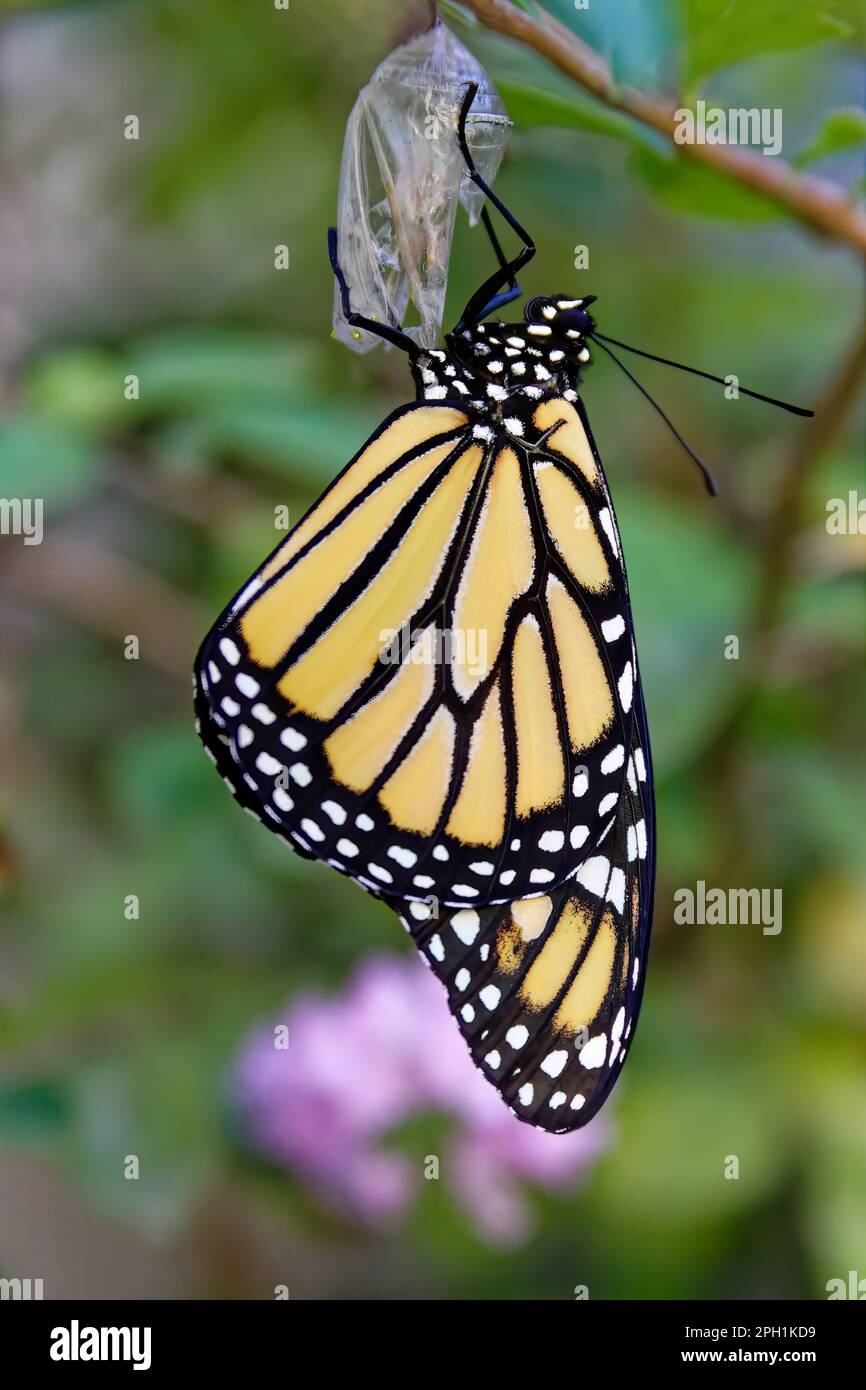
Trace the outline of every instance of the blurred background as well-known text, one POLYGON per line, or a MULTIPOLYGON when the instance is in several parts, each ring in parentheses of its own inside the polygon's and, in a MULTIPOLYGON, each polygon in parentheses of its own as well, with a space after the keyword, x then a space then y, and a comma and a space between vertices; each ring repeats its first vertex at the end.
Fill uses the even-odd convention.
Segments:
MULTIPOLYGON (((388 910, 327 868, 301 861, 242 813, 216 778, 191 728, 190 669, 199 638, 275 541, 275 507, 298 516, 411 386, 399 354, 353 355, 330 338, 332 286, 324 233, 334 216, 343 127, 359 87, 426 11, 397 0, 292 0, 288 11, 250 0, 47 3, 2 8, 0 51, 0 496, 44 498, 44 543, 1 538, 0 849, 0 1277, 43 1278, 45 1297, 573 1298, 581 1286, 594 1298, 826 1297, 827 1280, 866 1274, 866 923, 863 534, 828 531, 828 503, 863 487, 863 268, 852 248, 818 237, 753 192, 690 164, 638 123, 610 114, 527 51, 443 5, 443 14, 498 82, 516 127, 496 187, 539 241, 526 292, 596 293, 603 331, 820 410, 806 422, 647 362, 638 373, 717 472, 722 495, 714 502, 660 421, 610 362, 591 366, 584 393, 617 504, 628 563, 658 779, 659 863, 654 946, 638 1041, 611 1104, 585 1132, 547 1142, 513 1119, 466 1062, 444 1005, 388 910), (674 892, 705 884, 783 891, 782 930, 675 923, 674 892), (274 269, 276 245, 289 247, 289 270, 274 269), (139 139, 123 138, 127 115, 139 116, 139 139)), ((863 196, 863 12, 855 2, 612 0, 584 11, 554 0, 547 7, 636 87, 728 106, 783 108, 783 157, 863 196)), ((449 320, 489 270, 488 248, 460 214, 449 286, 449 320)))

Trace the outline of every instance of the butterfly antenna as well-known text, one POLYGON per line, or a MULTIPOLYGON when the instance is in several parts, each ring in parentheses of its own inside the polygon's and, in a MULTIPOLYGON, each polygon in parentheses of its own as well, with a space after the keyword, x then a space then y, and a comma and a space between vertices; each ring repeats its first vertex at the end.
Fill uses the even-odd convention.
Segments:
MULTIPOLYGON (((694 367, 639 349, 608 336, 596 332, 593 336, 601 344, 608 343, 648 359, 724 385, 731 384, 723 378, 694 367)), ((738 385, 737 389, 739 393, 769 404, 801 417, 814 417, 813 411, 749 389, 738 385)))
POLYGON ((689 445, 662 408, 625 365, 597 334, 590 334, 592 340, 607 353, 649 402, 661 417, 681 446, 697 466, 703 477, 708 493, 712 496, 718 495, 718 489, 712 474, 701 458, 689 445))

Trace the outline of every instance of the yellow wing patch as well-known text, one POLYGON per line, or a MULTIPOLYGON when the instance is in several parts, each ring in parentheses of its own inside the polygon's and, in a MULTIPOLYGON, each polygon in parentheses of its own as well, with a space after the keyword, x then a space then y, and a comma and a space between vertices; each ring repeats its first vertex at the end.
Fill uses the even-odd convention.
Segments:
POLYGON ((611 577, 606 557, 591 519, 589 511, 578 489, 554 464, 547 462, 536 465, 535 476, 547 528, 559 552, 576 581, 592 593, 604 593, 610 587, 611 577))
POLYGON ((323 496, 304 520, 295 528, 284 544, 260 572, 259 577, 264 583, 279 572, 312 538, 322 530, 372 481, 400 458, 425 443, 432 446, 438 436, 460 429, 468 423, 467 417, 460 411, 440 406, 415 409, 401 414, 366 447, 354 462, 323 496))
POLYGON ((241 619, 241 631, 255 662, 266 667, 275 665, 333 593, 340 577, 346 577, 354 571, 399 511, 438 464, 446 458, 454 445, 445 444, 429 451, 404 467, 382 486, 252 604, 241 619))
POLYGON ((467 766, 460 793, 449 818, 446 829, 449 833, 469 844, 496 846, 502 841, 506 812, 506 770, 499 689, 496 683, 491 690, 482 713, 473 730, 467 766))
POLYGON ((521 1000, 532 1010, 541 1010, 552 1002, 563 987, 586 940, 591 924, 587 911, 574 900, 569 899, 562 911, 556 925, 526 973, 520 989, 521 1000))
MULTIPOLYGON (((465 658, 454 662, 451 672, 455 689, 464 699, 471 695, 493 667, 501 647, 507 615, 515 599, 528 589, 534 572, 534 550, 530 523, 524 499, 519 463, 512 449, 506 448, 499 453, 460 582, 453 620, 455 629, 462 634, 483 634, 484 650, 471 666, 465 658)), ((462 654, 468 653, 471 645, 466 640, 462 645, 462 654)))
MULTIPOLYGON (((603 915, 585 958, 554 1015, 554 1026, 573 1035, 582 1029, 588 1029, 601 1010, 612 981, 617 942, 616 926, 610 911, 603 915)), ((579 918, 585 935, 588 922, 586 910, 582 908, 579 918)))
MULTIPOLYGON (((403 664, 383 691, 375 696, 354 715, 335 729, 325 742, 324 749, 335 777, 344 784, 357 791, 365 791, 380 773, 432 694, 434 685, 434 668, 428 661, 411 659, 403 664)), ((418 646, 425 641, 422 633, 418 646)))
POLYGON ((383 786, 379 799, 395 823, 407 829, 426 834, 432 833, 439 819, 448 789, 453 760, 455 737, 454 718, 447 709, 440 708, 419 742, 400 767, 383 786))
MULTIPOLYGON (((389 634, 400 630, 431 590, 439 573, 471 484, 481 460, 481 451, 474 445, 467 448, 425 503, 401 544, 377 573, 363 594, 283 676, 277 686, 286 699, 310 715, 323 720, 332 718, 374 668, 389 634)), ((304 560, 286 578, 304 584, 304 560)))
POLYGON ((534 413, 534 421, 539 430, 544 431, 560 422, 549 438, 550 447, 577 466, 590 484, 595 485, 599 482, 598 469, 585 431, 579 417, 572 404, 561 397, 556 397, 540 404, 534 413))
POLYGON ((614 712, 613 696, 605 669, 588 626, 578 607, 560 582, 552 578, 548 581, 547 595, 559 659, 570 739, 574 750, 589 748, 612 723, 614 712))

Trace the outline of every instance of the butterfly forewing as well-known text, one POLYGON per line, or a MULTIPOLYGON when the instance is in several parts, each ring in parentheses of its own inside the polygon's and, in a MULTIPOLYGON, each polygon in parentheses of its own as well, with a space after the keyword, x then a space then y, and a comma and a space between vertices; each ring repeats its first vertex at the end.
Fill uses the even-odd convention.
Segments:
POLYGON ((325 860, 375 892, 455 906, 501 902, 554 888, 595 848, 622 786, 631 722, 631 623, 617 535, 603 474, 573 404, 551 395, 539 405, 527 396, 524 419, 480 425, 452 404, 418 403, 393 414, 226 610, 201 648, 196 673, 201 732, 208 747, 229 751, 246 804, 300 851, 325 860))

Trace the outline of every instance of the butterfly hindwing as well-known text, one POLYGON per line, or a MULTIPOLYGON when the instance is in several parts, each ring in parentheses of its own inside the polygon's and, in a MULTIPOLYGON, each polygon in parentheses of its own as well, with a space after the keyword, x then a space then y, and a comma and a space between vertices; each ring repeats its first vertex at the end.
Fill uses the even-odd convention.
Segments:
POLYGON ((589 856, 572 879, 541 896, 487 908, 425 913, 423 904, 393 904, 426 960, 446 988, 450 1008, 478 1067, 520 1118, 555 1133, 581 1127, 598 1111, 617 1079, 630 1046, 641 1001, 650 936, 654 874, 654 817, 652 779, 640 687, 626 776, 611 826, 597 852, 589 856))

